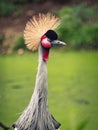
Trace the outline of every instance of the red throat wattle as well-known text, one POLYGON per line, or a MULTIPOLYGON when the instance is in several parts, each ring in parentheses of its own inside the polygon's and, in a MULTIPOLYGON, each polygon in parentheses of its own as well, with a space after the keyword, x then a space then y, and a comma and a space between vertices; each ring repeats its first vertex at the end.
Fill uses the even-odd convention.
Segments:
POLYGON ((43 60, 46 61, 49 59, 49 50, 51 47, 51 43, 49 42, 47 37, 46 36, 45 34, 41 39, 41 43, 43 48, 43 60))
POLYGON ((44 49, 43 54, 43 60, 46 61, 49 59, 49 49, 44 49))

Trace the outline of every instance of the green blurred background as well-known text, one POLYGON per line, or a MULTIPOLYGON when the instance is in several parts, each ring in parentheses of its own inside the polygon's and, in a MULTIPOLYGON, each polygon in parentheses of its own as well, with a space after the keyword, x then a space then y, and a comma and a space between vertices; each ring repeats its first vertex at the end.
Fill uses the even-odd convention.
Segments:
MULTIPOLYGON (((10 0, 10 2, 7 0, 1 0, 0 3, 0 127, 2 123, 9 127, 13 124, 28 104, 34 89, 35 81, 37 70, 37 58, 38 60, 37 52, 31 52, 26 49, 24 42, 23 33, 25 25, 28 19, 39 12, 43 12, 45 13, 49 11, 53 12, 56 15, 63 21, 56 31, 58 32, 59 38, 67 43, 66 47, 59 48, 55 48, 51 49, 50 56, 48 63, 48 97, 49 107, 51 112, 58 121, 61 122, 61 130, 98 130, 98 100, 97 102, 98 94, 98 4, 97 0, 93 1, 89 0, 83 1, 84 0, 77 1, 79 0, 49 0, 10 0)), ((1 126, 0 130, 4 130, 1 126)))

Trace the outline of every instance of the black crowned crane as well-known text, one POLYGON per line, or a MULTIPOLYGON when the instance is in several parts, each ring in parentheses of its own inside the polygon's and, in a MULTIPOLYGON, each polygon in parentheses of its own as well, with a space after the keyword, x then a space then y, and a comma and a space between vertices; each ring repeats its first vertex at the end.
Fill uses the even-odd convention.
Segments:
POLYGON ((13 124, 14 130, 59 130, 60 124, 60 123, 56 121, 52 114, 50 112, 48 108, 47 95, 47 64, 46 64, 49 57, 49 54, 50 48, 56 45, 65 45, 65 43, 58 40, 57 41, 58 37, 55 31, 54 30, 60 23, 60 19, 50 13, 46 13, 48 14, 40 14, 37 16, 33 16, 33 18, 29 21, 27 23, 25 28, 24 35, 25 41, 28 48, 28 49, 32 50, 36 50, 38 47, 39 57, 38 71, 37 73, 35 87, 33 94, 30 101, 28 105, 19 118, 14 124, 14 126, 13 124))

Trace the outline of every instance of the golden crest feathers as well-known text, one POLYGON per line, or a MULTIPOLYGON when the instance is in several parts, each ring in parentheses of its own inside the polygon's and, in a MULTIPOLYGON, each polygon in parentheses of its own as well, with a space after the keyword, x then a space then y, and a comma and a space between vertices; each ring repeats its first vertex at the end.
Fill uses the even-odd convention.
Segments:
POLYGON ((59 18, 50 13, 45 14, 41 13, 38 14, 40 15, 34 16, 27 22, 24 32, 24 36, 25 42, 27 46, 28 49, 32 50, 36 50, 38 47, 40 43, 41 38, 47 31, 51 29, 52 30, 54 30, 60 23, 60 22, 59 18))

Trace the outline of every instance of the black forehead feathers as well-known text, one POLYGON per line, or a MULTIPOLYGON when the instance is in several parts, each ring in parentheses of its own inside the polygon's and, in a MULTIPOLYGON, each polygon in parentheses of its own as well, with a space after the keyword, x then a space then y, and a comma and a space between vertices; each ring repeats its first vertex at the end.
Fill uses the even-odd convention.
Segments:
POLYGON ((48 30, 45 34, 50 40, 57 40, 58 38, 58 36, 56 32, 52 30, 48 30))

